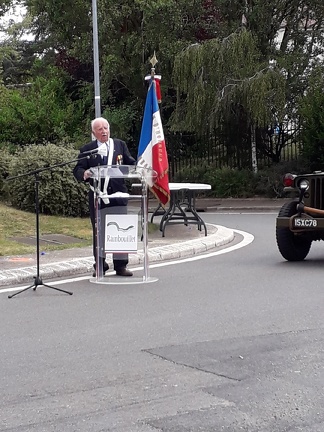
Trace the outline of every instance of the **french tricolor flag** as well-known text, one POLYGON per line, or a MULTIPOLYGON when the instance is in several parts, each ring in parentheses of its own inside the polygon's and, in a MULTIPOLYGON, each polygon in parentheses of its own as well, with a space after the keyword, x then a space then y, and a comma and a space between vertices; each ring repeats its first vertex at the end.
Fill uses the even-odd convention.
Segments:
POLYGON ((152 79, 149 86, 145 106, 138 152, 137 166, 150 170, 154 170, 158 176, 148 176, 147 181, 150 188, 153 193, 164 206, 170 201, 170 195, 168 173, 168 160, 163 130, 156 92, 154 79, 152 79))

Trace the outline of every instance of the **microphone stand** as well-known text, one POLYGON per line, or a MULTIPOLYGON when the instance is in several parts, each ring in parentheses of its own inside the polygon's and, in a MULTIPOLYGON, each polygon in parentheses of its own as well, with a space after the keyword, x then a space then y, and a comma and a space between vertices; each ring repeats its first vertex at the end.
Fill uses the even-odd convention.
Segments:
POLYGON ((42 286, 62 292, 71 295, 73 294, 73 292, 67 291, 44 283, 40 275, 40 250, 39 219, 39 191, 40 173, 44 171, 63 166, 73 163, 81 159, 86 159, 91 157, 91 155, 81 158, 75 159, 68 162, 59 163, 54 165, 50 167, 45 167, 23 174, 13 177, 7 177, 6 182, 11 180, 29 175, 35 175, 35 201, 36 223, 36 276, 34 276, 34 283, 27 287, 7 297, 10 299, 19 294, 32 288, 35 292, 38 286, 42 286))

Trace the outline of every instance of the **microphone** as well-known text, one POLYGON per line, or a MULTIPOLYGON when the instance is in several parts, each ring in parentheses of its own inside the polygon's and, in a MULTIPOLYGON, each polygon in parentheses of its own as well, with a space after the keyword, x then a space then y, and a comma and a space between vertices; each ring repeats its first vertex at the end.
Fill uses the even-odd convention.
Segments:
POLYGON ((106 156, 108 155, 108 151, 106 143, 103 143, 98 147, 94 149, 82 152, 82 154, 87 154, 91 155, 94 154, 98 154, 102 156, 106 156))
POLYGON ((88 159, 96 157, 97 155, 101 155, 101 157, 107 156, 108 152, 108 149, 106 143, 103 143, 98 147, 91 150, 81 152, 79 156, 79 157, 83 156, 88 159))
POLYGON ((85 151, 84 151, 80 154, 84 155, 88 155, 97 154, 99 149, 100 148, 96 148, 91 150, 85 151))

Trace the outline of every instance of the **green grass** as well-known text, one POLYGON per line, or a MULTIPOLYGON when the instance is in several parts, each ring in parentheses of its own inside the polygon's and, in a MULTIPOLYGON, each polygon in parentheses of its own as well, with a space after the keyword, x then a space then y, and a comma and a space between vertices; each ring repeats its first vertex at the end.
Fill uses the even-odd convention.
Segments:
MULTIPOLYGON (((12 237, 24 237, 36 235, 36 214, 15 209, 0 202, 0 256, 21 255, 35 253, 35 246, 20 243, 12 239, 12 237)), ((78 218, 40 215, 39 219, 40 231, 40 236, 48 234, 60 234, 75 237, 77 242, 60 245, 53 244, 41 245, 41 250, 44 251, 58 250, 89 246, 92 246, 92 230, 90 218, 78 218)), ((159 230, 158 224, 148 223, 148 232, 153 233, 159 230)))
MULTIPOLYGON (((31 253, 35 252, 35 246, 31 246, 15 241, 10 237, 23 237, 36 235, 36 218, 35 214, 17 210, 0 202, 0 256, 19 255, 31 253)), ((61 234, 71 236, 77 238, 76 243, 71 244, 55 245, 50 244, 41 246, 42 251, 57 250, 85 246, 90 246, 92 243, 92 230, 89 218, 69 218, 53 216, 40 215, 39 219, 40 231, 40 235, 51 234, 61 234)))

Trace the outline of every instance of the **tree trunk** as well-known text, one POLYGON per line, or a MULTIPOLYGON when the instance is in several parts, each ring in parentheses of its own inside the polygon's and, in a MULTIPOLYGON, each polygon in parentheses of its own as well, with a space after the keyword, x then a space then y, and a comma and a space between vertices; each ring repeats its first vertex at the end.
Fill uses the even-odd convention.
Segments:
POLYGON ((254 173, 256 173, 258 172, 257 159, 256 142, 256 138, 255 129, 253 125, 251 125, 251 151, 252 169, 254 173))

